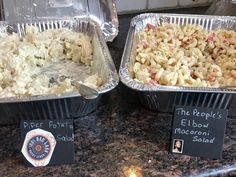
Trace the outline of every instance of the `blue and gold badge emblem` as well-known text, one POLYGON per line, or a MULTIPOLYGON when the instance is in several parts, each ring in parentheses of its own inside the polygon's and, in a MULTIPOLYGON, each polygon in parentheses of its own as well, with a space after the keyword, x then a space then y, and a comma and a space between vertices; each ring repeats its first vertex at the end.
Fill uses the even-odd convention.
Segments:
POLYGON ((50 132, 40 129, 34 129, 27 133, 25 138, 23 146, 21 151, 24 156, 32 165, 36 167, 39 166, 45 166, 49 163, 55 147, 56 145, 56 141, 54 137, 50 132))

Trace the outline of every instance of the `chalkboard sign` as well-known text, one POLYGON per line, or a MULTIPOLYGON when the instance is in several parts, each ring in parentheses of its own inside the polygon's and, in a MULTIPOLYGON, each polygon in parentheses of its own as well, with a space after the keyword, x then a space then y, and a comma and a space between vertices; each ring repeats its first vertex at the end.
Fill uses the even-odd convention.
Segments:
POLYGON ((193 156, 215 158, 222 158, 222 150, 223 146, 227 115, 228 114, 227 110, 217 109, 212 109, 206 108, 196 107, 176 106, 175 110, 172 127, 172 133, 171 146, 170 151, 173 153, 184 154, 193 156))
POLYGON ((26 164, 29 166, 35 166, 33 167, 52 165, 74 163, 74 141, 73 124, 73 120, 68 119, 66 120, 47 120, 21 121, 21 133, 22 147, 21 151, 25 160, 26 164))

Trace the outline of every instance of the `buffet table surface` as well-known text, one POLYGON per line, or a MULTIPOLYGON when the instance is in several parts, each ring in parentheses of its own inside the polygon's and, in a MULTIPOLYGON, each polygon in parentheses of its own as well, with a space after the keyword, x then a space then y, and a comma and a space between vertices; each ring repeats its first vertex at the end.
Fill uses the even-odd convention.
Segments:
MULTIPOLYGON (((226 133, 224 140, 224 145, 223 158, 220 160, 215 160, 204 158, 168 154, 168 150, 170 145, 170 136, 172 115, 168 114, 157 113, 146 109, 141 106, 136 95, 129 89, 124 86, 120 83, 116 89, 104 95, 100 104, 97 110, 88 115, 75 120, 75 163, 70 165, 63 165, 50 167, 36 168, 28 168, 24 165, 20 151, 20 132, 19 125, 0 126, 0 176, 20 176, 24 177, 33 176, 70 176, 93 177, 122 177, 127 175, 131 169, 135 172, 137 177, 168 176, 232 176, 236 175, 236 120, 228 117, 226 133)), ((108 44, 110 50, 116 66, 118 70, 123 50, 130 21, 134 15, 119 15, 120 24, 119 35, 113 42, 108 44)), ((200 7, 196 8, 161 11, 171 13, 187 13, 202 14, 206 11, 207 7, 200 7)))

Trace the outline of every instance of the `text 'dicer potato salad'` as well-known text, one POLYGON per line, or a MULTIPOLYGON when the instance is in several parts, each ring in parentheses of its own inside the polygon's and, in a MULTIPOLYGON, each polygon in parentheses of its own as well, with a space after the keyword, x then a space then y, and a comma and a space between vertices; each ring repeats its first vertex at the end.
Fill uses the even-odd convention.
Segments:
POLYGON ((222 29, 212 30, 207 30, 198 25, 189 25, 181 26, 174 24, 164 24, 161 26, 155 26, 148 23, 144 30, 136 34, 135 38, 137 45, 135 52, 134 64, 132 68, 134 79, 145 84, 157 85, 178 86, 201 87, 210 87, 229 86, 236 85, 236 35, 235 31, 222 29))

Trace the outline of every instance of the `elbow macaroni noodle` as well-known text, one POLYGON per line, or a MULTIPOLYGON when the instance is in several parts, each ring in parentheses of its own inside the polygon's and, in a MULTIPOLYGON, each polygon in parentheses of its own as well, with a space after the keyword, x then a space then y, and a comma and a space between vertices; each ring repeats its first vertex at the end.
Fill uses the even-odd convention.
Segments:
POLYGON ((161 26, 154 26, 151 24, 147 24, 146 28, 142 31, 137 33, 136 36, 137 46, 135 52, 135 61, 133 67, 134 79, 145 84, 158 85, 179 86, 202 87, 236 86, 236 31, 221 29, 209 31, 198 25, 189 25, 181 26, 174 24, 164 24, 161 26))

